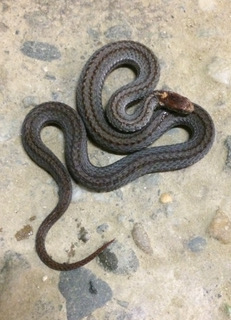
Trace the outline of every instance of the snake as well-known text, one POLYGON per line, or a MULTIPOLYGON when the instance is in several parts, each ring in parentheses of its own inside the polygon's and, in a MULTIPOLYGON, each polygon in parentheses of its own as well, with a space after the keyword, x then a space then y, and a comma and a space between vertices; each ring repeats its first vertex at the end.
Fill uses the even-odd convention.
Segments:
POLYGON ((215 130, 213 120, 207 111, 197 104, 192 102, 188 98, 169 90, 155 90, 160 74, 160 68, 158 59, 150 49, 138 42, 127 40, 122 40, 107 44, 96 51, 89 59, 83 68, 77 83, 76 94, 76 109, 57 101, 44 102, 34 107, 26 116, 23 123, 21 134, 23 147, 33 161, 52 176, 58 187, 58 200, 55 208, 51 211, 38 228, 35 241, 35 247, 38 255, 42 262, 50 268, 59 271, 67 271, 81 267, 89 262, 105 250, 114 240, 108 241, 87 257, 76 262, 59 262, 54 260, 46 250, 45 240, 50 229, 57 222, 67 209, 71 201, 72 195, 72 179, 78 184, 97 192, 107 192, 115 190, 146 174, 171 171, 182 169, 192 165, 204 157, 212 146, 215 134, 215 130), (134 72, 134 77, 131 81, 115 91, 104 106, 102 100, 102 93, 106 78, 116 69, 123 67, 129 68, 134 72), (43 128, 52 125, 63 130, 66 167, 43 142, 41 136, 41 132, 43 128), (93 165, 89 158, 87 146, 88 138, 102 149, 112 153, 123 155, 123 157, 111 164, 102 167, 93 165), (151 145, 172 128, 184 128, 189 135, 186 141, 168 145, 156 146, 151 145))

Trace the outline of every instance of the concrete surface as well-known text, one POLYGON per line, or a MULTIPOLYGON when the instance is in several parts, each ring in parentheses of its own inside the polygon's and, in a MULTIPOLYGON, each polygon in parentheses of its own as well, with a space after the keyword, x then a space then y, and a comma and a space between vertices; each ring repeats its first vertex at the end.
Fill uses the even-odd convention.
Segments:
MULTIPOLYGON (((0 319, 5 320, 49 319, 62 320, 71 319, 194 320, 223 320, 231 318, 231 239, 230 235, 231 203, 230 139, 231 131, 231 52, 230 37, 231 9, 229 0, 161 0, 155 1, 141 0, 135 1, 51 0, 17 1, 3 0, 0 4, 1 17, 0 22, 1 47, 0 60, 0 122, 1 160, 0 195, 1 200, 0 231, 0 319), (92 193, 74 184, 73 201, 63 217, 52 229, 47 238, 47 247, 51 255, 59 261, 74 261, 85 256, 105 241, 116 237, 117 242, 100 259, 96 259, 82 269, 66 273, 60 273, 49 269, 39 259, 34 248, 35 234, 41 222, 54 206, 57 200, 57 187, 51 177, 32 162, 22 148, 20 136, 21 125, 26 114, 38 103, 53 100, 64 102, 75 108, 75 91, 78 77, 85 62, 96 49, 107 43, 122 39, 133 39, 150 47, 159 58, 161 65, 161 76, 158 88, 165 86, 186 96, 203 107, 212 115, 216 128, 216 137, 213 147, 207 156, 190 168, 176 172, 148 175, 114 192, 103 194, 92 193), (134 228, 144 242, 141 246, 133 237, 134 228)), ((63 158, 63 134, 54 128, 46 128, 43 133, 43 139, 59 157, 63 158)), ((104 88, 104 102, 113 91, 131 78, 131 74, 122 69, 110 76, 104 88)), ((89 144, 90 157, 94 164, 104 165, 118 158, 101 151, 89 144)), ((185 138, 181 130, 173 130, 162 138, 158 144, 173 143, 185 138)))

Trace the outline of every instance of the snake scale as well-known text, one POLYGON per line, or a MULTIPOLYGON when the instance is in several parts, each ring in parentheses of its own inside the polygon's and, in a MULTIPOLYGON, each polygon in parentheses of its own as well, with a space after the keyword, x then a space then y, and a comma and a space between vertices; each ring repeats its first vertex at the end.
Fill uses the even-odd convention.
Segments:
POLYGON ((106 243, 90 255, 84 259, 73 263, 60 263, 53 260, 46 250, 45 241, 48 231, 67 209, 71 200, 72 192, 71 177, 78 183, 92 190, 99 192, 106 192, 117 189, 143 175, 150 173, 178 170, 189 166, 200 160, 209 150, 213 142, 215 133, 214 125, 210 116, 203 108, 177 93, 161 90, 154 90, 159 79, 160 71, 157 57, 147 47, 137 42, 129 41, 118 41, 104 46, 95 52, 90 58, 83 69, 78 82, 76 94, 77 111, 63 103, 55 102, 48 102, 38 105, 29 112, 24 121, 22 128, 22 140, 24 148, 33 161, 49 173, 57 183, 59 191, 59 199, 57 205, 41 224, 36 235, 36 250, 41 260, 49 267, 56 270, 70 270, 83 266, 94 258, 106 248, 113 240, 106 243), (133 70, 135 75, 134 80, 117 90, 110 98, 105 109, 102 104, 102 92, 105 80, 110 73, 120 67, 127 67, 133 70), (46 147, 41 138, 41 132, 44 127, 50 125, 58 126, 64 132, 65 146, 65 158, 67 169, 50 150, 46 147), (89 160, 87 149, 87 137, 93 140, 98 146, 107 151, 125 155, 122 159, 104 167, 96 167, 89 160), (190 135, 186 142, 170 145, 152 147, 146 148, 173 127, 183 127, 190 135), (136 110, 132 113, 127 111, 132 107, 136 110))

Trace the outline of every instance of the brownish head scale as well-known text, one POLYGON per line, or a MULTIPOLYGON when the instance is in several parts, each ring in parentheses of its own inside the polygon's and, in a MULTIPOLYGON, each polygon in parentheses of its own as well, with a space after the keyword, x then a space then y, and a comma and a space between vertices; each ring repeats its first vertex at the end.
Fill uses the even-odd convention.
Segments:
POLYGON ((194 106, 192 102, 187 98, 181 95, 174 92, 168 91, 157 91, 156 94, 157 98, 158 97, 160 105, 163 106, 172 111, 184 114, 188 114, 193 112, 194 110, 194 106))

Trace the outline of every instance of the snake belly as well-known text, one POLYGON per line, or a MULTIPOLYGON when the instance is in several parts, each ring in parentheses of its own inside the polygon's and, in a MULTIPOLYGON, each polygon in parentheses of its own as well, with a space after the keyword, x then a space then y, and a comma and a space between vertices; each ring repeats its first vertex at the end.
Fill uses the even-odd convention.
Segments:
POLYGON ((131 41, 120 41, 107 45, 96 51, 88 61, 83 69, 79 79, 76 95, 77 111, 61 102, 47 102, 39 105, 30 111, 23 122, 22 131, 22 141, 24 148, 33 161, 49 173, 57 183, 59 191, 59 199, 57 205, 41 224, 36 235, 36 250, 41 260, 49 267, 56 270, 71 270, 82 266, 92 260, 108 246, 113 240, 106 243, 86 258, 72 263, 61 263, 52 259, 46 250, 45 241, 48 231, 67 209, 71 200, 72 192, 71 177, 78 183, 97 192, 106 192, 114 190, 146 174, 157 172, 172 171, 188 167, 203 158, 211 147, 214 139, 215 131, 213 122, 210 115, 201 107, 193 102, 194 111, 186 115, 165 109, 158 100, 158 91, 155 92, 155 87, 158 81, 160 71, 158 61, 154 54, 142 44, 131 41), (117 90, 112 96, 107 104, 108 111, 105 112, 102 102, 102 91, 106 77, 115 69, 124 66, 131 68, 135 74, 135 80, 117 90), (53 153, 46 147, 41 138, 41 132, 44 127, 51 125, 57 126, 63 131, 65 142, 65 158, 67 169, 53 153), (105 167, 96 167, 90 162, 87 150, 87 140, 88 136, 102 149, 119 154, 125 155, 123 158, 105 167), (183 127, 189 134, 188 141, 172 145, 153 147, 148 147, 166 132, 175 127, 183 127), (133 104, 137 106, 136 111, 131 116, 126 112, 127 108, 133 104), (144 102, 151 95, 153 96, 151 105, 144 102), (139 130, 133 132, 132 125, 133 123, 139 130), (118 123, 118 118, 121 119, 121 127, 118 123), (125 127, 125 132, 121 129, 125 127))

